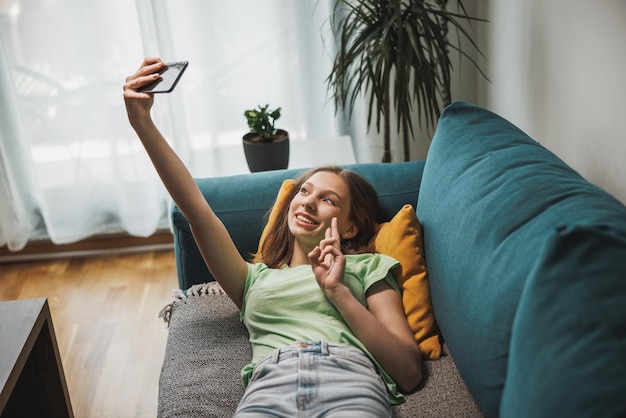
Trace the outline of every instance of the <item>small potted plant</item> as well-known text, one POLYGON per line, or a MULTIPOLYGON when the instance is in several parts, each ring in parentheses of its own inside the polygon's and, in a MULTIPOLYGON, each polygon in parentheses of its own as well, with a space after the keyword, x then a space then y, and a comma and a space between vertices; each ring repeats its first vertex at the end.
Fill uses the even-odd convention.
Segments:
POLYGON ((274 170, 287 168, 289 160, 289 137, 287 131, 280 129, 275 129, 275 121, 281 117, 281 107, 274 110, 269 109, 269 105, 259 106, 255 109, 251 109, 244 112, 250 131, 243 136, 243 144, 248 166, 251 172, 274 170))

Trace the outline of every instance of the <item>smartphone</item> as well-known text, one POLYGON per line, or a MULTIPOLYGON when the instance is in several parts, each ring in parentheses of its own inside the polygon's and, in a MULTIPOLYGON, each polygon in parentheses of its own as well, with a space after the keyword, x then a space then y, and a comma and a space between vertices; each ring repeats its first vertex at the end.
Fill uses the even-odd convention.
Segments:
POLYGON ((169 93, 173 90, 187 67, 188 63, 187 61, 181 61, 179 62, 175 62, 165 63, 165 65, 159 72, 161 76, 160 78, 153 82, 143 86, 138 89, 139 92, 152 93, 169 93))

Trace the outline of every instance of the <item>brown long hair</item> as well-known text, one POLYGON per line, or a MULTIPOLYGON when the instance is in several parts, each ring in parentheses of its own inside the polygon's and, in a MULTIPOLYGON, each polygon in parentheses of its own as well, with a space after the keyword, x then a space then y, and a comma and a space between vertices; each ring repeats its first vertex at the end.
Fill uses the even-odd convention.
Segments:
POLYGON ((372 239, 375 232, 375 218, 378 207, 378 197, 376 192, 369 182, 359 175, 351 171, 335 166, 323 166, 306 171, 298 178, 283 206, 279 208, 275 229, 265 239, 254 260, 263 262, 271 268, 277 268, 290 262, 292 256, 295 238, 289 229, 288 222, 288 216, 289 206, 292 200, 309 178, 317 172, 329 172, 339 175, 345 180, 350 194, 351 208, 350 219, 359 229, 358 233, 352 238, 340 241, 343 254, 353 254, 373 252, 372 239))

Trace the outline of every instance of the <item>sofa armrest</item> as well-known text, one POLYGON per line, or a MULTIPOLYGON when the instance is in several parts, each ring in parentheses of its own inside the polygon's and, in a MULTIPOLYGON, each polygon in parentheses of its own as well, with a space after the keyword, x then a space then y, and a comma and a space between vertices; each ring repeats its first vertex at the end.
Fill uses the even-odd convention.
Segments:
POLYGON ((422 223, 433 307, 440 330, 468 387, 486 416, 526 417, 535 416, 625 416, 626 370, 625 354, 626 328, 626 209, 622 203, 586 180, 554 154, 502 117, 470 104, 458 102, 448 107, 441 117, 427 157, 417 212, 422 223))

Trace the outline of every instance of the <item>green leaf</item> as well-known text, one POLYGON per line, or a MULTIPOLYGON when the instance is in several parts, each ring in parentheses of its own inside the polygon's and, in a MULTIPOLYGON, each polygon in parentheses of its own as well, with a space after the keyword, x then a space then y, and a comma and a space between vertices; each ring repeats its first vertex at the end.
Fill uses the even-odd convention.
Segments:
POLYGON ((423 121, 430 127, 435 125, 450 96, 451 73, 452 65, 448 55, 450 50, 457 51, 478 68, 477 63, 464 51, 447 40, 449 27, 455 30, 458 46, 461 38, 467 38, 474 49, 479 49, 462 22, 482 21, 468 16, 461 0, 456 1, 458 11, 450 11, 444 7, 448 1, 408 0, 337 0, 330 19, 331 28, 339 41, 339 49, 335 57, 331 72, 326 80, 328 89, 333 95, 336 111, 347 111, 350 118, 357 97, 364 96, 368 105, 367 120, 369 129, 375 115, 377 131, 381 132, 381 120, 388 126, 389 112, 395 112, 398 130, 405 129, 404 137, 414 136, 414 124, 423 121), (416 106, 417 120, 413 117, 416 106))

